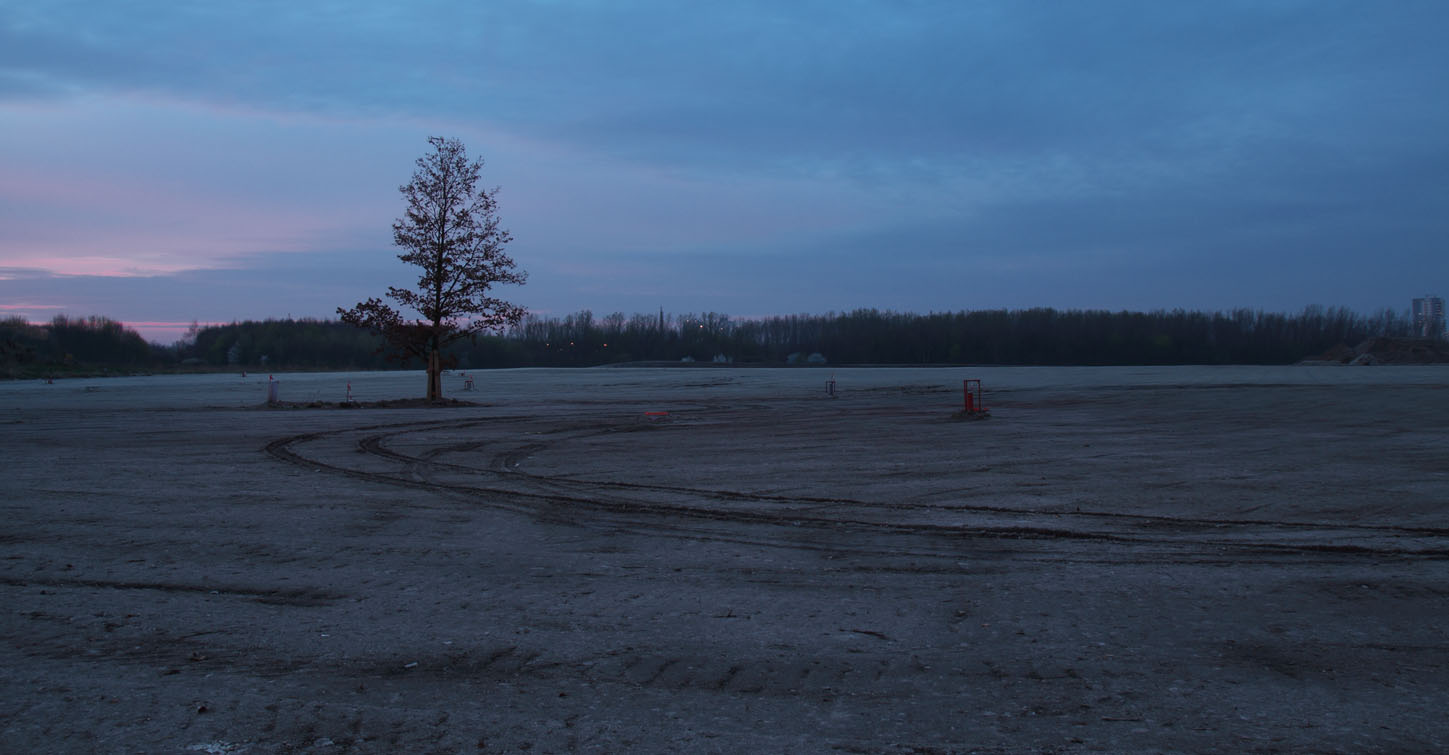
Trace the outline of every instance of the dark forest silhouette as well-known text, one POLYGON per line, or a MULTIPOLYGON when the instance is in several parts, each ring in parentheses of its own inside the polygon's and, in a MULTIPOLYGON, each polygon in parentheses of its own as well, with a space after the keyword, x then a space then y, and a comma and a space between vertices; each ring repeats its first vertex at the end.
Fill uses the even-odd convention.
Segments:
MULTIPOLYGON (((1174 311, 1136 312, 1036 309, 917 314, 872 310, 738 320, 716 313, 676 315, 615 313, 599 318, 586 310, 563 317, 530 317, 501 335, 456 344, 449 350, 459 369, 541 366, 587 366, 629 362, 710 363, 721 361, 738 365, 839 364, 1163 365, 1168 364, 1288 364, 1375 336, 1406 336, 1411 332, 1408 316, 1387 309, 1368 317, 1343 308, 1310 307, 1295 315, 1244 310, 1221 313, 1174 311)), ((105 317, 71 318, 61 316, 44 325, 32 325, 17 317, 0 321, 0 365, 11 378, 98 369, 133 372, 154 369, 383 369, 421 365, 386 361, 380 337, 335 320, 294 319, 254 321, 196 328, 184 339, 167 347, 147 343, 133 331, 105 317)))

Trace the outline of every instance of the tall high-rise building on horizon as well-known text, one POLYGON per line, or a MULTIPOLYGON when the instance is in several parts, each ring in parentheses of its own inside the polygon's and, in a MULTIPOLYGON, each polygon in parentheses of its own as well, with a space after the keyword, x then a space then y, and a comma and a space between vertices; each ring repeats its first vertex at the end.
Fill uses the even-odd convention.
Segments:
POLYGON ((1442 297, 1427 294, 1424 298, 1413 298, 1411 312, 1413 325, 1416 336, 1429 338, 1442 338, 1446 336, 1446 326, 1444 301, 1442 297))

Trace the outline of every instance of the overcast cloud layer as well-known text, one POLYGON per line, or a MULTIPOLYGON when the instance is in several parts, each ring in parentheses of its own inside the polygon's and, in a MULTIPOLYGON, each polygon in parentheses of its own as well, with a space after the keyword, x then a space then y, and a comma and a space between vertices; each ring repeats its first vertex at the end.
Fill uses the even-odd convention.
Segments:
POLYGON ((539 311, 723 311, 737 316, 874 307, 918 311, 1027 306, 1295 310, 1309 304, 1405 308, 1410 297, 1449 288, 1449 5, 1441 2, 780 2, 699 4, 671 2, 177 3, 0 2, 0 311, 43 320, 58 312, 160 323, 329 314, 408 278, 390 246, 390 223, 403 209, 397 193, 431 134, 458 136, 487 161, 485 182, 502 185, 501 211, 530 284, 502 294, 539 311))

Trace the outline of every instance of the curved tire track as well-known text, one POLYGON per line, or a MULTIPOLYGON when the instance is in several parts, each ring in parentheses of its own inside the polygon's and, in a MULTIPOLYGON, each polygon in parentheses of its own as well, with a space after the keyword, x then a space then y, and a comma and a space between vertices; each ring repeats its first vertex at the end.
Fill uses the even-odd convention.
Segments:
MULTIPOLYGON (((1449 528, 1239 519, 1188 518, 1101 511, 1052 513, 980 504, 879 503, 842 497, 790 496, 665 484, 567 478, 534 474, 518 468, 526 456, 570 442, 605 434, 642 431, 685 431, 687 426, 654 427, 595 421, 563 426, 552 425, 523 444, 498 445, 483 468, 439 460, 445 454, 485 451, 494 440, 428 444, 422 453, 403 453, 389 443, 406 435, 531 421, 525 416, 397 423, 300 434, 272 440, 263 450, 278 460, 370 482, 463 496, 472 503, 579 524, 591 519, 602 525, 653 534, 887 555, 960 558, 962 540, 1075 541, 1173 549, 1169 559, 1242 561, 1243 555, 1278 556, 1449 558, 1449 528), (804 543, 789 531, 802 528, 892 536, 912 536, 917 541, 901 548, 864 548, 804 543), (307 445, 354 438, 355 449, 396 466, 394 472, 339 464, 299 450, 307 445), (969 515, 978 520, 957 524, 891 520, 904 512, 934 512, 969 515), (1406 547, 1382 541, 1413 538, 1426 547, 1406 547), (1032 524, 992 524, 991 518, 1028 519, 1032 524), (922 547, 921 538, 936 540, 936 547, 922 547), (942 537, 958 547, 940 547, 942 537)), ((1110 554, 1113 561, 1144 556, 1135 554, 1110 554)))

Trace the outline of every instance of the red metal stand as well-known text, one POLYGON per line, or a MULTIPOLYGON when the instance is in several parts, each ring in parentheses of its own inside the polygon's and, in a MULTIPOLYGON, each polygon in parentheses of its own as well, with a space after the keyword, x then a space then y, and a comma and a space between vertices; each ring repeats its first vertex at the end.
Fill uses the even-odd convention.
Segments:
POLYGON ((964 412, 968 414, 979 414, 987 412, 982 399, 982 388, 980 379, 964 379, 963 384, 964 412))

